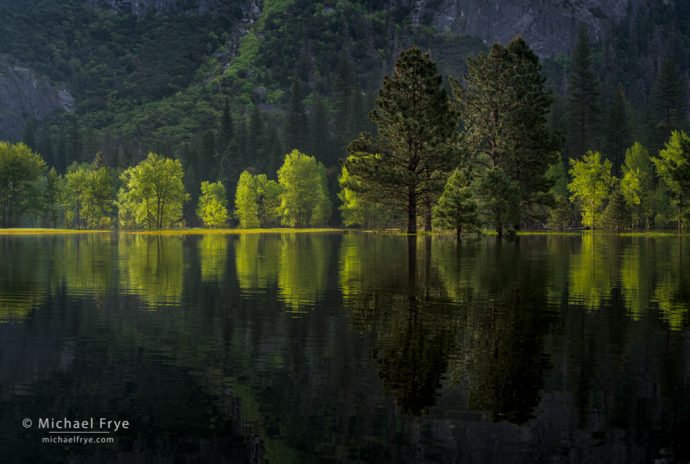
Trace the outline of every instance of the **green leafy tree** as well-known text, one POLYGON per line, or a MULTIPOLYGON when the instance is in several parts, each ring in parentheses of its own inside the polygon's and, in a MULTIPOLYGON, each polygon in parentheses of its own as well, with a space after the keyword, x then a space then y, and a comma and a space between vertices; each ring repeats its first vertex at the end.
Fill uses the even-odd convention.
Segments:
POLYGON ((567 109, 569 128, 569 145, 570 153, 574 156, 580 156, 588 150, 597 148, 598 140, 599 111, 598 104, 599 93, 597 80, 592 65, 591 49, 586 29, 582 26, 575 48, 571 57, 571 66, 568 78, 567 103, 567 109))
MULTIPOLYGON (((507 224, 494 215, 491 220, 500 236, 505 225, 519 226, 522 221, 538 216, 551 201, 549 191, 551 184, 546 174, 550 165, 556 162, 560 141, 547 129, 547 118, 553 97, 545 90, 545 80, 541 73, 541 65, 538 58, 521 38, 517 38, 506 47, 496 44, 487 53, 468 60, 468 71, 464 88, 454 81, 453 85, 465 129, 463 143, 473 162, 479 169, 478 175, 482 176, 481 169, 491 171, 490 178, 505 177, 505 181, 494 186, 501 191, 510 183, 517 193, 517 201, 513 201, 512 222, 507 224)), ((505 203, 500 194, 492 193, 488 196, 494 198, 500 203, 505 203)), ((502 210, 502 204, 495 207, 483 201, 494 212, 502 210)), ((491 189, 491 183, 484 183, 484 188, 491 189)))
POLYGON ((653 158, 653 162, 656 168, 658 175, 667 187, 669 192, 672 203, 676 211, 676 217, 678 232, 682 227, 682 220, 690 198, 690 138, 684 131, 673 131, 670 138, 663 149, 659 153, 658 157, 653 158))
POLYGON ((595 230, 601 215, 601 209, 607 199, 614 181, 611 171, 611 162, 607 159, 602 160, 601 153, 589 151, 581 160, 575 159, 570 160, 571 167, 570 172, 572 180, 567 187, 571 193, 571 200, 579 206, 581 210, 583 225, 595 230))
POLYGON ((215 182, 202 181, 201 186, 201 195, 198 202, 197 211, 198 216, 206 227, 221 227, 227 223, 228 217, 227 201, 226 190, 221 181, 215 182))
POLYGON ((268 179, 265 174, 261 174, 254 176, 246 170, 241 175, 237 187, 235 199, 235 213, 240 223, 240 227, 245 228, 252 228, 273 226, 278 224, 278 216, 279 212, 281 187, 274 180, 268 179))
POLYGON ((324 166, 313 157, 302 153, 297 150, 294 150, 285 156, 284 162, 278 172, 278 181, 281 188, 279 209, 282 219, 282 223, 291 227, 302 227, 307 225, 316 226, 326 224, 330 216, 330 203, 324 166))
POLYGON ((392 214, 384 204, 369 201, 360 193, 364 188, 360 185, 361 179, 351 175, 346 166, 342 166, 339 181, 341 189, 337 196, 341 202, 340 210, 344 226, 377 227, 385 225, 392 219, 392 214))
POLYGON ((434 220, 437 226, 443 229, 450 229, 455 230, 458 241, 464 228, 477 226, 478 222, 477 213, 477 204, 473 197, 473 190, 471 181, 465 173, 456 168, 452 173, 447 182, 443 192, 433 210, 434 220))
POLYGON ((78 229, 85 228, 106 228, 112 225, 111 216, 113 212, 115 191, 113 179, 108 168, 102 164, 98 169, 95 165, 83 164, 79 165, 73 164, 68 170, 63 179, 60 192, 61 204, 65 212, 65 219, 68 226, 73 226, 78 229))
POLYGON ((184 188, 184 170, 180 161, 176 159, 167 158, 155 153, 149 153, 146 159, 138 164, 125 170, 120 177, 123 183, 118 196, 119 216, 120 224, 124 227, 142 227, 151 229, 176 226, 181 224, 183 204, 191 198, 184 188))
POLYGON ((235 214, 238 219, 241 228, 256 228, 260 226, 258 206, 258 193, 255 184, 254 176, 249 171, 243 171, 239 179, 236 190, 235 199, 235 214))
POLYGON ((431 228, 431 205, 443 188, 446 178, 444 174, 452 164, 452 146, 457 125, 457 121, 436 66, 428 54, 422 53, 417 47, 402 52, 397 61, 392 75, 385 78, 371 117, 377 128, 376 137, 364 133, 349 145, 346 165, 348 172, 362 181, 356 186, 365 199, 374 203, 385 204, 407 212, 407 232, 413 234, 417 232, 418 209, 423 204, 426 208, 425 227, 431 228))
POLYGON ((654 168, 648 150, 637 141, 625 152, 625 160, 622 167, 622 175, 620 188, 627 205, 631 212, 632 216, 631 226, 649 228, 654 214, 654 168))
POLYGON ((0 227, 15 227, 19 225, 23 215, 40 205, 40 180, 44 174, 46 166, 41 156, 34 152, 26 145, 22 143, 16 144, 11 144, 7 142, 0 142, 0 227))

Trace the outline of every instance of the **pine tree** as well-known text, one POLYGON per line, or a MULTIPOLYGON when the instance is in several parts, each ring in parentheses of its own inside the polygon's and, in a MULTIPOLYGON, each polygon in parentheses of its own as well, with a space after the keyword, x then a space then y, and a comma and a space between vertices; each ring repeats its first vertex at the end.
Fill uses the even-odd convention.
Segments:
POLYGON ((612 230, 619 231, 625 228, 630 216, 623 194, 621 192, 619 183, 617 181, 609 197, 609 200, 602 217, 602 222, 605 228, 612 230))
POLYGON ((458 241, 464 228, 476 226, 478 222, 477 213, 477 205, 473 197, 471 182, 467 175, 459 169, 456 169, 449 178, 446 184, 443 192, 433 210, 433 216, 436 227, 455 230, 456 234, 456 238, 458 241))
POLYGON ((683 217, 690 203, 690 138, 685 132, 679 131, 673 131, 664 148, 660 151, 658 157, 652 159, 658 174, 668 189, 670 194, 673 205, 676 209, 677 224, 678 232, 682 230, 682 223, 683 217))
POLYGON ((407 211, 407 232, 413 234, 417 232, 418 208, 436 198, 443 189, 448 171, 453 163, 452 155, 457 125, 457 117, 450 104, 435 63, 428 54, 423 53, 416 47, 402 52, 397 61, 392 75, 385 78, 371 117, 377 129, 376 137, 364 133, 349 145, 346 166, 350 174, 362 182, 348 187, 364 189, 360 192, 369 202, 389 204, 407 211))
POLYGON ((304 105, 304 96, 301 83, 296 79, 292 83, 290 100, 285 129, 285 139, 289 149, 306 150, 306 145, 308 141, 308 120, 304 105))
POLYGON ((580 156, 590 149, 596 149, 598 144, 598 117, 599 113, 598 104, 598 84, 593 70, 591 52, 587 31, 583 27, 579 33, 579 37, 571 58, 572 63, 568 81, 567 109, 569 126, 569 148, 571 156, 580 156))
POLYGON ((198 163, 196 166, 196 173, 203 179, 208 179, 217 177, 218 173, 214 168, 214 164, 216 157, 216 153, 215 134, 213 130, 207 130, 203 135, 199 152, 198 163))
POLYGON ((453 89, 458 101, 464 127, 463 144, 474 166, 486 166, 485 171, 480 170, 475 175, 484 176, 490 173, 495 182, 481 182, 486 189, 494 188, 516 193, 517 198, 511 200, 511 215, 504 214, 505 198, 500 194, 489 193, 482 202, 487 212, 492 210, 497 216, 489 218, 500 236, 505 226, 518 226, 544 209, 538 206, 549 204, 551 198, 549 191, 551 184, 546 175, 549 166, 556 161, 560 141, 547 129, 547 118, 552 101, 551 95, 546 91, 539 60, 522 39, 514 39, 507 47, 496 44, 487 52, 469 60, 465 89, 453 80, 453 89), (492 198, 501 204, 491 205, 486 198, 492 198))
POLYGON ((622 85, 619 86, 613 97, 605 133, 604 144, 604 150, 607 157, 611 160, 615 175, 619 174, 626 148, 630 145, 630 124, 628 114, 628 105, 622 85))
POLYGON ((264 123, 259 108, 255 104, 250 115, 247 135, 246 150, 246 159, 249 164, 255 166, 263 159, 263 152, 262 147, 264 135, 264 123))
POLYGON ((230 109, 228 99, 224 103, 224 104, 219 131, 219 140, 221 152, 224 151, 233 140, 235 136, 234 131, 234 123, 230 109))
POLYGON ((309 148, 310 152, 329 165, 337 160, 331 159, 331 147, 330 130, 327 109, 323 99, 319 96, 316 100, 310 115, 310 143, 309 148))
POLYGON ((679 74, 672 60, 666 59, 662 65, 652 91, 652 109, 654 126, 653 131, 655 138, 654 142, 657 148, 660 148, 670 135, 673 130, 681 130, 686 128, 686 111, 687 107, 686 100, 685 83, 679 74))

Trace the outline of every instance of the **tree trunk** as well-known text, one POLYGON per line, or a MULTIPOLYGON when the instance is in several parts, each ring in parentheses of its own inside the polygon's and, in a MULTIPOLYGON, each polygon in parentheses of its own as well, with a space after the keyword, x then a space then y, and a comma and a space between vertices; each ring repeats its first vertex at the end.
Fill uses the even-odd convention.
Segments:
POLYGON ((459 243, 461 236, 462 230, 462 226, 457 226, 456 229, 456 239, 459 243))
POLYGON ((497 235, 499 239, 502 239, 503 235, 503 227, 500 223, 496 225, 496 229, 497 235))
POLYGON ((407 230, 408 234, 417 234, 417 205, 416 190, 414 186, 410 186, 412 187, 408 187, 408 221, 407 230))

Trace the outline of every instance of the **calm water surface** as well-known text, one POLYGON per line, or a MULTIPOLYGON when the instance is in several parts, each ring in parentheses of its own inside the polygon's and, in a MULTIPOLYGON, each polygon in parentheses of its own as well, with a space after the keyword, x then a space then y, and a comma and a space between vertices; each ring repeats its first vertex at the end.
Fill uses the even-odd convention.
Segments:
POLYGON ((0 462, 149 463, 167 462, 244 463, 661 463, 690 462, 690 239, 590 236, 537 236, 501 243, 486 237, 457 246, 452 239, 336 234, 213 235, 178 237, 110 234, 0 237, 0 462), (114 444, 41 444, 48 432, 37 429, 36 420, 45 417, 83 419, 103 417, 131 421, 130 429, 113 433, 114 444), (21 426, 24 418, 34 419, 31 429, 21 426))

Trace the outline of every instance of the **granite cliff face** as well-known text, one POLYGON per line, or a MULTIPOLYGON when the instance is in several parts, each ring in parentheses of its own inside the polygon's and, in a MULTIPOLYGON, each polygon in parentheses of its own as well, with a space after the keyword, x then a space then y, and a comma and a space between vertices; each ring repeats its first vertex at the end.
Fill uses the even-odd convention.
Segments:
POLYGON ((595 40, 601 38, 609 25, 623 21, 629 8, 636 9, 646 0, 449 0, 416 0, 414 7, 413 19, 418 22, 428 23, 440 30, 455 34, 477 36, 488 43, 497 42, 506 42, 518 35, 522 35, 536 52, 542 56, 551 56, 555 54, 569 52, 574 42, 579 26, 584 25, 595 40))
POLYGON ((239 19, 240 17, 248 22, 259 14, 261 6, 261 0, 88 0, 88 2, 94 6, 107 7, 121 12, 141 15, 153 12, 161 14, 180 13, 212 14, 219 11, 230 12, 239 19))
POLYGON ((47 79, 28 68, 13 64, 0 57, 0 139, 17 140, 22 136, 26 122, 32 120, 40 121, 49 115, 57 111, 71 111, 74 103, 73 98, 69 91, 51 84, 47 79))

